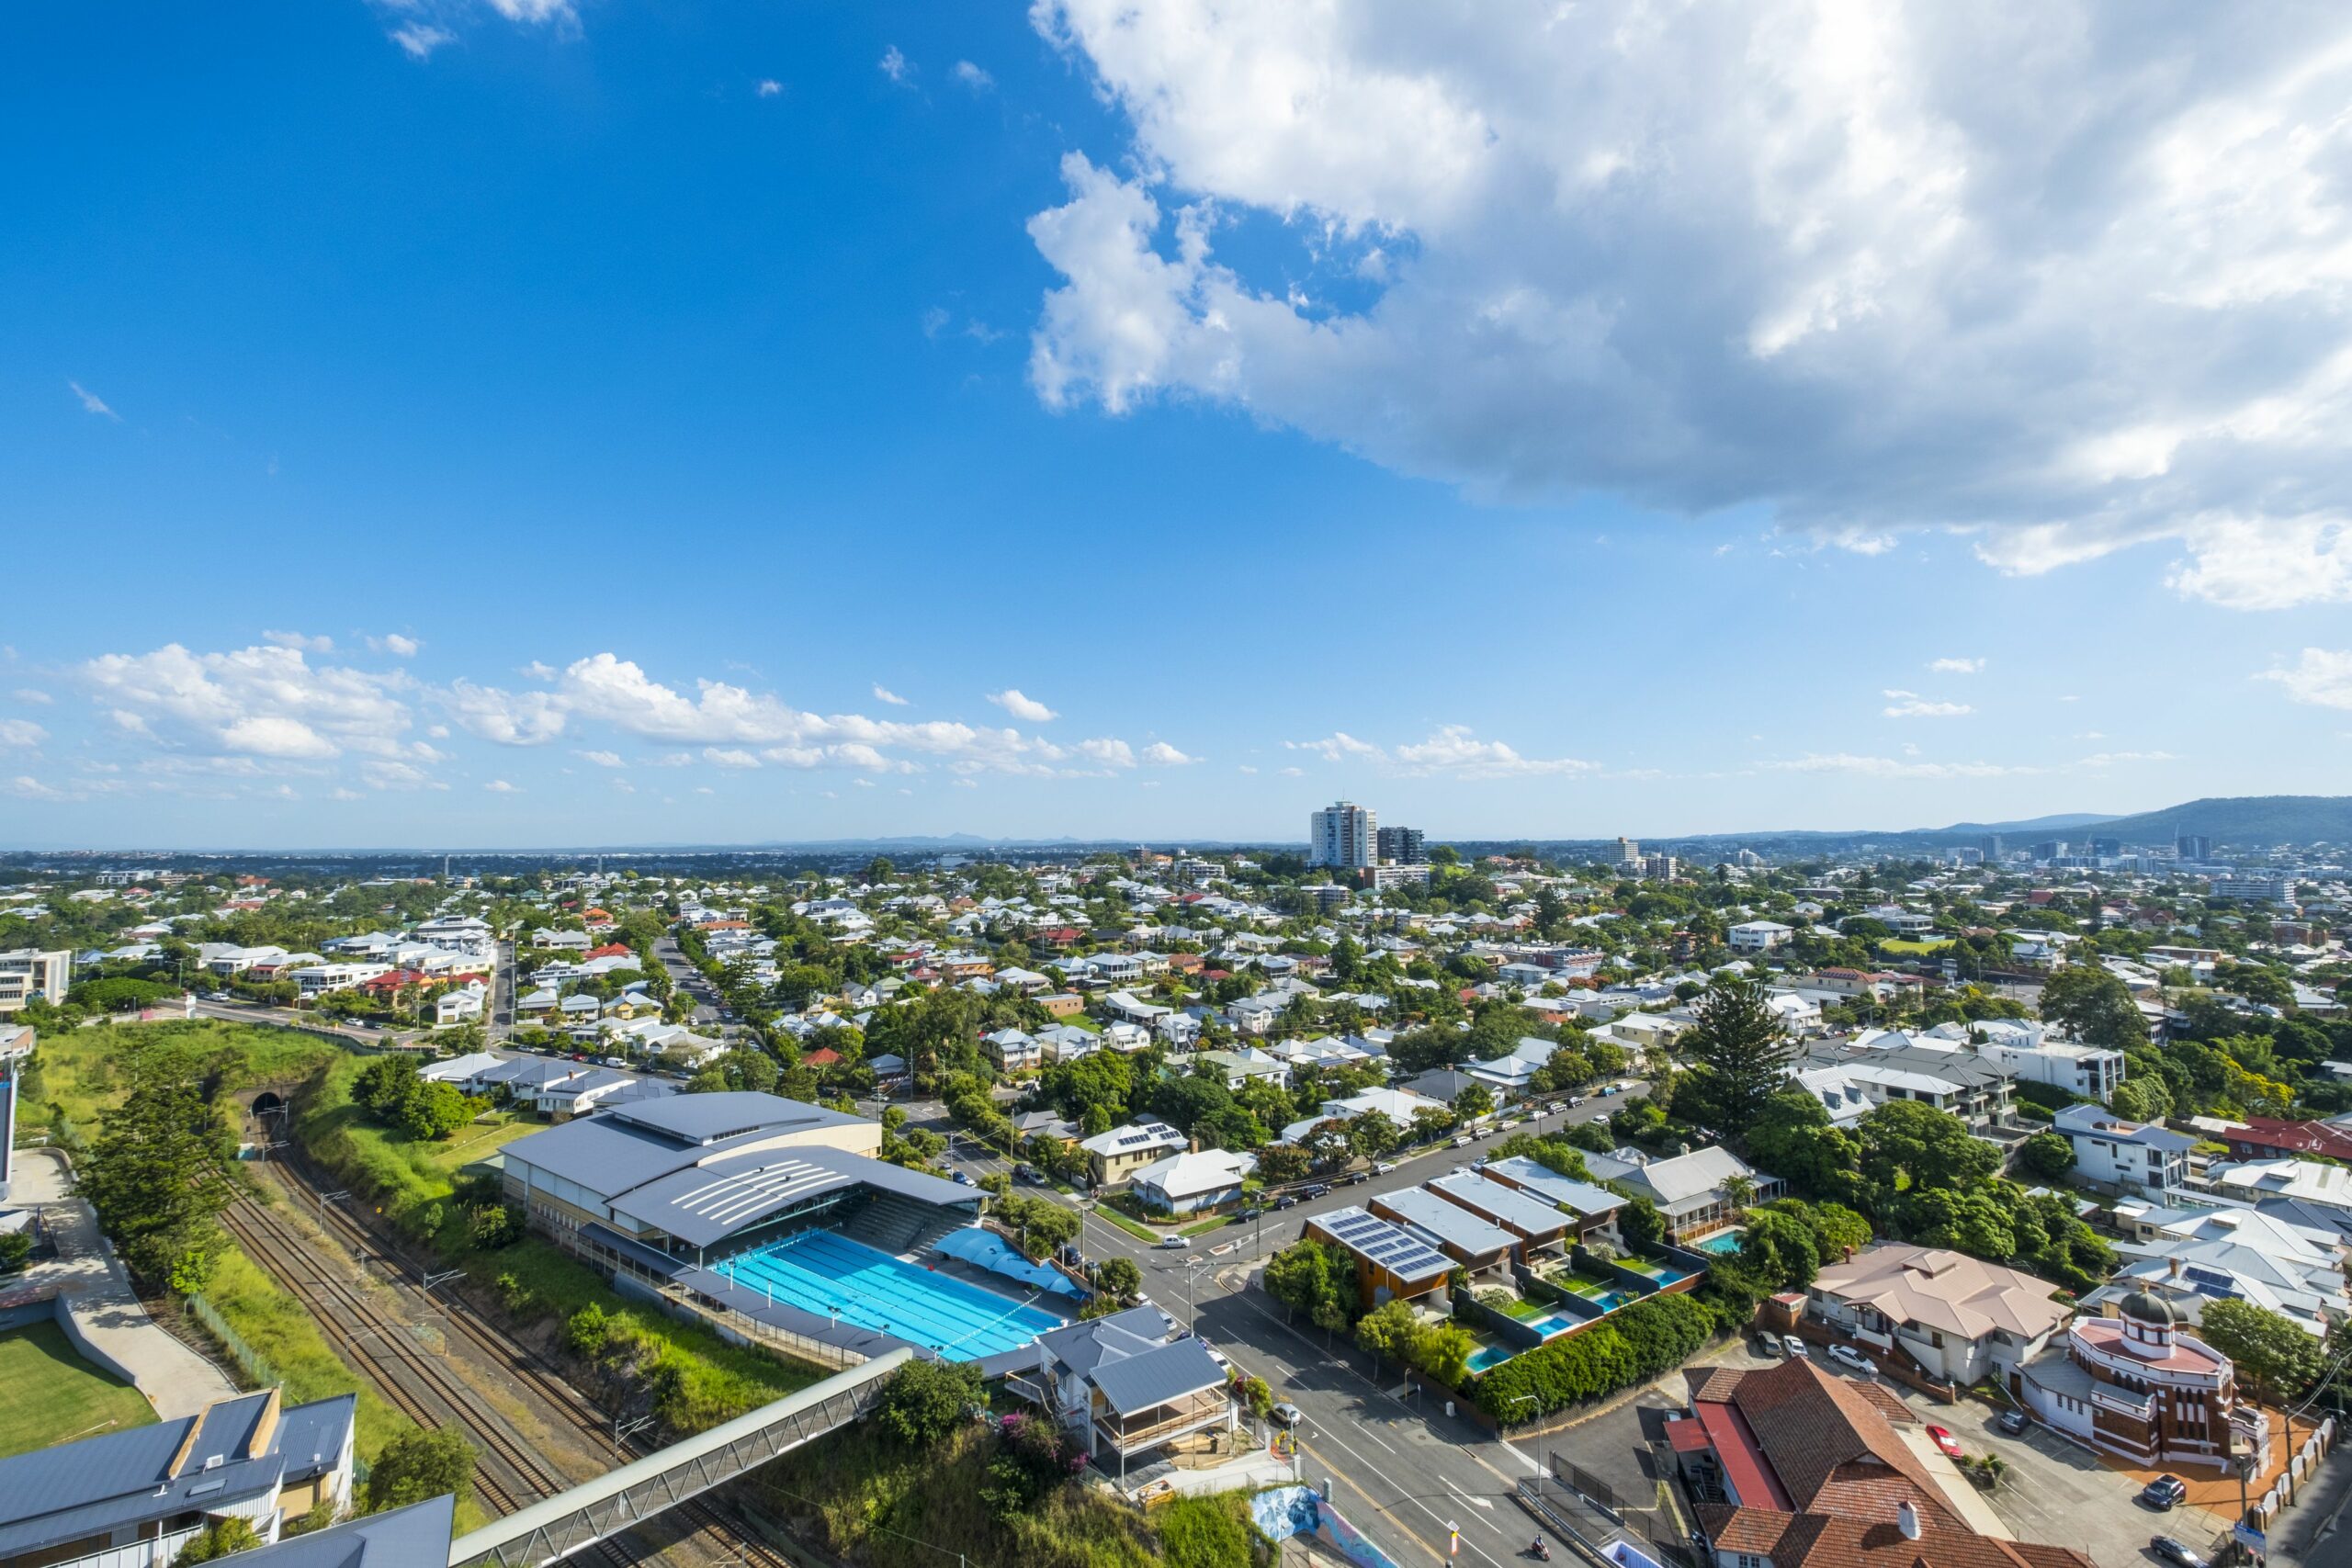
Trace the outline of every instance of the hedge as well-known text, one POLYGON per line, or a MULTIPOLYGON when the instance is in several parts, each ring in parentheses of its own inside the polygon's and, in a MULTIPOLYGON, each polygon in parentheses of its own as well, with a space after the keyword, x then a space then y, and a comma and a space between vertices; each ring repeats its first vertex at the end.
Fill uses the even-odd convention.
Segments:
POLYGON ((1475 1395, 1480 1408, 1501 1422, 1520 1423, 1643 1382, 1680 1364, 1707 1343, 1717 1328, 1717 1314, 1710 1306, 1688 1294, 1657 1295, 1611 1314, 1603 1322, 1503 1361, 1479 1378, 1475 1395))

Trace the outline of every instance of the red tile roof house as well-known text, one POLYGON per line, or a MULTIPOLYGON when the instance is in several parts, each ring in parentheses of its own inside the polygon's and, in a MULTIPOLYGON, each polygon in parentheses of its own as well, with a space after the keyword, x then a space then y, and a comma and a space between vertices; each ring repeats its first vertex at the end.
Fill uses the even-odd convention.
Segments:
POLYGON ((806 1054, 801 1057, 801 1065, 812 1067, 820 1067, 839 1064, 842 1059, 839 1053, 829 1047, 822 1047, 806 1054))
POLYGON ((2290 1122, 2261 1117, 2249 1117, 2220 1133, 2220 1139, 2228 1145, 2232 1156, 2240 1160, 2310 1154, 2352 1163, 2352 1132, 2324 1122, 2290 1122))
POLYGON ((622 943, 610 943, 590 949, 583 956, 584 962, 607 957, 621 957, 631 958, 635 956, 633 950, 622 943))
POLYGON ((403 987, 435 983, 422 972, 411 969, 395 969, 359 983, 358 988, 377 997, 391 997, 403 987))
POLYGON ((1724 1367, 1691 1372, 1689 1413, 1668 1423, 1667 1434, 1714 1568, 2097 1568, 2090 1557, 2071 1549, 1980 1535, 1902 1431, 1920 1429, 1917 1416, 1882 1385, 1838 1378, 1800 1359, 1759 1371, 1724 1367))

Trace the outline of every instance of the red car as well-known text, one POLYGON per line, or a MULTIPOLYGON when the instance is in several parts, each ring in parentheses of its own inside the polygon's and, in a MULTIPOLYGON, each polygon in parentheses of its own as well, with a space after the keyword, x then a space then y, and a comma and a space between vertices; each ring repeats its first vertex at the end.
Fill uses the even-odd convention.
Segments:
POLYGON ((1958 1459, 1962 1454, 1961 1446, 1949 1430, 1939 1426, 1928 1426, 1926 1429, 1928 1438, 1938 1450, 1949 1457, 1958 1459))

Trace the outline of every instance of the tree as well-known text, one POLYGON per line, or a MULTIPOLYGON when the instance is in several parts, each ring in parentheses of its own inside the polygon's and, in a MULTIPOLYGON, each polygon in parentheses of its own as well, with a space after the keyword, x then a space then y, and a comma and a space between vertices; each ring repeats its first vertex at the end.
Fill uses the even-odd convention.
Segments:
POLYGON ((1354 1151, 1365 1158, 1376 1160, 1393 1151, 1400 1142, 1400 1130, 1391 1118, 1379 1111, 1366 1111, 1346 1123, 1348 1139, 1354 1151))
POLYGON ((209 1258, 219 1237, 213 1219, 232 1199, 219 1171, 229 1151, 218 1117, 199 1094, 194 1060, 177 1052, 146 1051, 132 1058, 133 1087, 121 1104, 100 1114, 101 1131, 83 1161, 79 1187, 133 1268, 147 1279, 164 1282, 191 1257, 209 1258))
POLYGON ((1993 1145, 1973 1136, 1959 1118, 1917 1100, 1890 1100, 1872 1109, 1856 1124, 1864 1167, 1889 1195, 1900 1188, 1895 1172, 1907 1176, 1911 1190, 1961 1189, 1981 1182, 1996 1172, 2002 1156, 1993 1145))
POLYGON ((1124 1304, 1132 1303, 1139 1296, 1143 1283, 1139 1266, 1130 1258, 1114 1256, 1103 1260, 1096 1270, 1095 1284, 1102 1294, 1124 1304))
POLYGON ((413 1092, 397 1111, 397 1123, 411 1138, 421 1141, 442 1140, 472 1121, 476 1105, 452 1084, 437 1082, 418 1082, 413 1092))
MULTIPOLYGON (((2282 1407, 2319 1376, 2324 1366, 2322 1343, 2290 1318, 2271 1309, 2233 1298, 2222 1298, 2202 1303, 2198 1336, 2234 1364, 2237 1373, 2256 1386, 2257 1401, 2282 1407)), ((2293 1441, 2290 1419, 2288 1438, 2290 1449, 2293 1441)))
POLYGON ((185 1568, 188 1565, 203 1563, 265 1544, 250 1521, 241 1517, 230 1516, 213 1520, 183 1546, 172 1560, 172 1568, 185 1568))
POLYGON ((1492 1093, 1485 1084, 1474 1083, 1465 1087, 1456 1094, 1452 1103, 1452 1109, 1457 1122, 1467 1122, 1490 1113, 1495 1106, 1492 1093))
POLYGON ((461 1504, 470 1493, 476 1452, 458 1427, 409 1431, 386 1442, 373 1463, 367 1484, 367 1512, 379 1512, 448 1494, 456 1495, 461 1504))
MULTIPOLYGON (((1430 1143, 1451 1134, 1456 1124, 1453 1115, 1448 1111, 1433 1106, 1425 1106, 1415 1109, 1409 1133, 1410 1140, 1415 1143, 1430 1143)), ((1263 1151, 1260 1156, 1262 1164, 1263 1151)))
POLYGON ((1862 1185, 1859 1166, 1861 1152, 1859 1141, 1847 1132, 1832 1127, 1826 1110, 1812 1094, 1792 1084, 1767 1099, 1747 1134, 1747 1148, 1756 1165, 1791 1183, 1797 1190, 1815 1198, 1859 1201, 1862 1185))
POLYGON ((29 1258, 34 1245, 32 1235, 25 1230, 0 1234, 0 1275, 13 1273, 24 1268, 29 1258))
POLYGON ((1376 1374, 1383 1361, 1406 1362, 1419 1329, 1418 1316, 1407 1300, 1393 1298, 1358 1320, 1353 1333, 1359 1346, 1374 1355, 1376 1374))
POLYGON ((2120 1051, 2147 1043, 2148 1024, 2121 979, 2098 964, 2073 964, 2054 972, 2044 985, 2040 1006, 2044 1021, 2061 1024, 2088 1044, 2120 1051))
POLYGON ((1796 1215, 1769 1209, 1751 1212, 1747 1217, 1747 1227, 1740 1239, 1740 1260, 1775 1290, 1802 1289, 1811 1283, 1823 1262, 1818 1240, 1811 1227, 1796 1215))
POLYGON ((987 1403, 983 1379, 977 1363, 915 1360, 900 1366, 885 1383, 874 1409, 880 1428, 901 1445, 927 1450, 939 1442, 965 1419, 967 1407, 987 1403))
POLYGON ((1258 1163, 1256 1173, 1260 1180, 1269 1186, 1281 1186, 1304 1179, 1309 1170, 1309 1159, 1305 1150, 1290 1145, 1270 1144, 1256 1152, 1258 1163))
POLYGON ((2058 1179, 2075 1165, 2076 1157, 2071 1140, 2054 1132, 2046 1131, 2032 1134, 2020 1145, 2018 1156, 2018 1167, 2045 1183, 2058 1179))
POLYGON ((1271 1256, 1261 1277, 1268 1294, 1295 1313, 1305 1312, 1314 1324, 1329 1332, 1346 1325, 1355 1314, 1359 1302, 1352 1259, 1344 1250, 1306 1237, 1271 1256))
POLYGON ((1722 1140, 1741 1147, 1767 1101, 1785 1085, 1791 1052, 1787 1035, 1762 984, 1734 976, 1721 976, 1698 1005, 1695 1026, 1684 1035, 1679 1047, 1692 1064, 1686 1085, 1678 1090, 1677 1111, 1722 1140))

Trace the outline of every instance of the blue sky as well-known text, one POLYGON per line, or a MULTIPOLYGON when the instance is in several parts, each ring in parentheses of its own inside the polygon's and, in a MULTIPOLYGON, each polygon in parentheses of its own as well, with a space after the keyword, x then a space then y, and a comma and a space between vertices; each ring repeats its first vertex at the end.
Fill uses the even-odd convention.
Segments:
POLYGON ((1602 50, 1496 10, 1439 42, 1381 7, 1238 19, 1170 0, 1137 23, 1105 5, 647 6, 628 0, 311 0, 218 9, 14 8, 0 27, 0 120, 13 153, 0 243, 0 506, 20 568, 0 611, 0 840, 24 845, 488 846, 812 839, 904 832, 1135 837, 1302 836, 1306 810, 1341 793, 1441 835, 1643 835, 2146 809, 2199 795, 2340 791, 2352 743, 2352 564, 2340 441, 2351 227, 2331 182, 2248 182, 2243 166, 2340 159, 2342 67, 2297 65, 2346 24, 2318 8, 2261 48, 2173 33, 2111 38, 2088 6, 2061 84, 2100 129, 2070 157, 2020 152, 2047 130, 1964 109, 2013 66, 1940 46, 1931 8, 1893 22, 1860 72, 1786 6, 1726 10, 1717 32, 1602 50), (1709 77, 1779 48, 1774 79, 1852 101, 1829 127, 1709 77), (2235 236, 2154 276, 2143 257, 2220 212, 2235 236), (2197 67, 2160 105, 2124 86, 2167 49, 2197 67), (1555 48, 1566 91, 1529 85, 1526 55, 1555 48), (1681 117, 1644 86, 1705 95, 1681 117))

